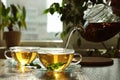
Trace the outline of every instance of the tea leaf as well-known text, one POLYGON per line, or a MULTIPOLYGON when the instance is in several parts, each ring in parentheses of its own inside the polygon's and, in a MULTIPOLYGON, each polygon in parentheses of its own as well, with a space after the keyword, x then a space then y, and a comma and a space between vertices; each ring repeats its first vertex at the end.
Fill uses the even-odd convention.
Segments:
POLYGON ((47 69, 49 70, 53 70, 57 69, 65 64, 66 63, 59 62, 57 63, 55 63, 48 65, 47 69))

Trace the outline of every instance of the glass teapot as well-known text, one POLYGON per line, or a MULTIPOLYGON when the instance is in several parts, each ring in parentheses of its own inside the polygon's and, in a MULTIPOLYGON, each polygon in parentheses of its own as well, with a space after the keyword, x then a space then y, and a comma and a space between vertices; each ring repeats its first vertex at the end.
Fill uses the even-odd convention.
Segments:
MULTIPOLYGON (((100 42, 105 41, 111 38, 116 35, 116 34, 120 32, 120 17, 113 13, 112 7, 110 6, 111 4, 111 0, 106 0, 106 1, 104 0, 104 4, 98 4, 92 5, 92 2, 89 0, 88 3, 88 7, 86 11, 84 13, 84 17, 83 17, 86 21, 82 28, 83 29, 85 29, 81 32, 81 36, 88 41, 96 42, 100 42)), ((79 29, 78 27, 77 29, 79 29)))

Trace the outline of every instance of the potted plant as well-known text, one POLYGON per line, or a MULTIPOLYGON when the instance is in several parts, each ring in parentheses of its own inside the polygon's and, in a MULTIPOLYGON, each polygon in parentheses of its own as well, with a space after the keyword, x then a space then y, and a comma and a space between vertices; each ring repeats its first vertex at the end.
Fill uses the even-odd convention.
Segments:
POLYGON ((9 7, 6 7, 2 2, 2 7, 0 7, 1 22, 0 26, 0 30, 4 30, 3 36, 4 39, 6 43, 6 47, 8 48, 12 46, 16 46, 20 45, 21 34, 21 30, 22 28, 26 29, 26 27, 27 29, 25 20, 26 16, 26 10, 24 6, 22 8, 18 5, 11 4, 9 7), (6 28, 7 30, 6 32, 5 30, 6 28))

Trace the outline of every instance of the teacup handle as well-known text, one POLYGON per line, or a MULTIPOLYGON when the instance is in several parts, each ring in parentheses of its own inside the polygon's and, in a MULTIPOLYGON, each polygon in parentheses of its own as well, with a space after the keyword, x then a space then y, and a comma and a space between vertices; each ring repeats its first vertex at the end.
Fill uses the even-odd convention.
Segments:
MULTIPOLYGON (((76 65, 80 63, 82 60, 82 55, 78 53, 74 53, 74 56, 77 55, 79 56, 79 60, 76 62, 72 62, 72 65, 76 65)), ((73 57, 73 59, 74 59, 74 58, 73 57)))
POLYGON ((8 50, 6 50, 4 53, 5 58, 7 59, 11 59, 11 57, 7 56, 7 53, 12 51, 8 50))
POLYGON ((16 66, 17 62, 11 57, 10 57, 6 54, 9 52, 11 52, 11 50, 6 50, 4 53, 5 58, 7 59, 10 64, 9 67, 11 65, 12 66, 16 66))

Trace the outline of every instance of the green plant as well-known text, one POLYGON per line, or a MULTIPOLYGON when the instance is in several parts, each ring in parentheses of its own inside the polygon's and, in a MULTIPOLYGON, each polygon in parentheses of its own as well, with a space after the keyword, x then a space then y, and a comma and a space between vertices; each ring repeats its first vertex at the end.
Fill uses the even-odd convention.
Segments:
POLYGON ((79 27, 79 25, 84 25, 85 21, 83 18, 84 14, 84 12, 87 8, 88 4, 89 6, 88 2, 91 1, 92 3, 92 5, 97 4, 104 3, 103 0, 62 0, 62 2, 60 5, 59 3, 55 3, 51 4, 51 6, 45 10, 44 9, 44 14, 45 14, 49 13, 53 15, 55 12, 56 12, 61 15, 61 16, 60 20, 66 24, 67 25, 67 29, 66 27, 65 29, 61 34, 61 38, 62 38, 67 34, 75 27, 77 27, 75 26, 79 27))
MULTIPOLYGON (((82 29, 84 28, 82 27, 85 23, 85 21, 83 17, 84 15, 84 11, 87 10, 87 9, 89 5, 100 4, 100 3, 104 4, 103 0, 62 0, 62 1, 61 5, 60 3, 54 3, 50 5, 50 7, 44 10, 44 14, 46 14, 50 13, 52 15, 55 13, 61 14, 59 15, 61 16, 60 19, 64 24, 64 29, 60 34, 60 36, 63 40, 65 36, 69 35, 72 31, 73 30, 75 29, 75 27, 82 29)), ((80 46, 81 42, 81 38, 79 35, 76 40, 77 44, 77 46, 80 46)), ((77 29, 78 34, 80 34, 82 33, 78 30, 77 29)), ((73 31, 73 35, 75 32, 75 31, 73 31)), ((57 34, 59 34, 58 32, 57 34)))
POLYGON ((27 29, 25 20, 26 16, 26 11, 25 7, 22 7, 22 8, 18 5, 11 4, 9 7, 6 7, 2 2, 2 7, 0 7, 0 12, 2 23, 0 25, 0 30, 6 28, 7 26, 8 31, 14 31, 16 26, 17 26, 17 29, 21 30, 21 28, 22 28, 26 29, 26 27, 27 29))

